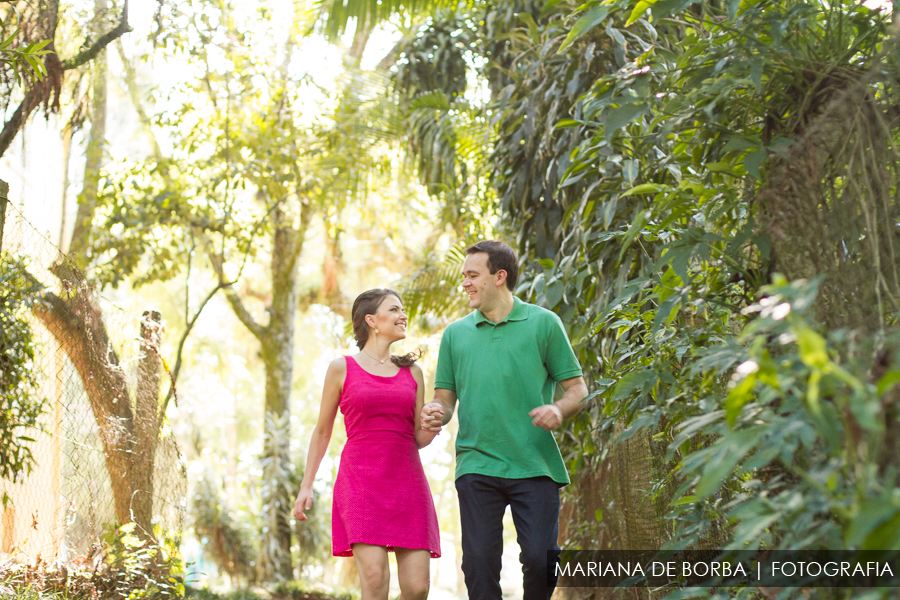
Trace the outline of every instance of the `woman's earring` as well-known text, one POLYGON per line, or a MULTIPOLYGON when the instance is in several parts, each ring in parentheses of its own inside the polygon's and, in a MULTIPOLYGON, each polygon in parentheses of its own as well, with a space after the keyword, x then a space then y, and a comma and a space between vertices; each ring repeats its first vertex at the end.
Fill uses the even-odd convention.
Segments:
POLYGON ((379 331, 376 327, 375 329, 375 332, 376 334, 380 332, 379 331))

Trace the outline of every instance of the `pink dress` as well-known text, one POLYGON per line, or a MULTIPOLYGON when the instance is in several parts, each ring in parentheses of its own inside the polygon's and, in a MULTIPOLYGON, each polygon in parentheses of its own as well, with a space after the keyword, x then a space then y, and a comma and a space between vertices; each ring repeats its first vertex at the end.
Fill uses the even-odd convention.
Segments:
POLYGON ((338 474, 334 485, 332 520, 333 555, 338 556, 352 556, 351 543, 363 543, 393 548, 428 549, 433 559, 440 556, 439 530, 435 509, 414 436, 417 383, 409 368, 402 368, 394 377, 384 377, 367 373, 352 357, 346 356, 347 371, 339 403, 347 431, 347 442, 342 452, 338 474))

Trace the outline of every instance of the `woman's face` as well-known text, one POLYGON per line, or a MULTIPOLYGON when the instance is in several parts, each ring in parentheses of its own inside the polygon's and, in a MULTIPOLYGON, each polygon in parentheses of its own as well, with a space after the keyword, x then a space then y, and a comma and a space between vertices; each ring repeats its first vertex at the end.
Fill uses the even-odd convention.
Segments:
POLYGON ((382 301, 378 307, 374 315, 367 315, 366 319, 368 324, 378 330, 378 336, 385 336, 388 340, 393 341, 399 340, 405 338, 408 319, 403 309, 401 301, 392 294, 388 294, 382 301))

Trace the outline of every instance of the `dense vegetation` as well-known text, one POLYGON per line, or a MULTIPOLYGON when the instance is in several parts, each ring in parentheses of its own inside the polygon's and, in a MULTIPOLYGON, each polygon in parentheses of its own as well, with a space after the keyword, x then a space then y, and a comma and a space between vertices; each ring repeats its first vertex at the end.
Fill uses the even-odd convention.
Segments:
POLYGON ((570 466, 579 481, 568 494, 576 520, 569 530, 573 545, 619 548, 682 547, 885 549, 900 545, 900 502, 896 443, 897 311, 900 304, 896 262, 898 101, 896 47, 886 14, 855 3, 755 2, 700 3, 664 2, 566 2, 488 9, 481 47, 493 61, 492 95, 482 108, 495 126, 486 173, 497 190, 504 226, 528 258, 519 294, 557 312, 566 320, 594 386, 592 405, 562 436, 570 466), (506 20, 501 50, 484 33, 506 20))

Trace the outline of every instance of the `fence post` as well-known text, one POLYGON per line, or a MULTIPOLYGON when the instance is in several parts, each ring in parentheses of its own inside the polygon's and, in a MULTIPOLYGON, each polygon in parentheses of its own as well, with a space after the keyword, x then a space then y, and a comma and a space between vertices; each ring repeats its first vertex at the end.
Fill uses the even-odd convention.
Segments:
POLYGON ((2 250, 2 245, 5 220, 5 216, 8 200, 9 185, 7 182, 0 180, 0 250, 2 250))

